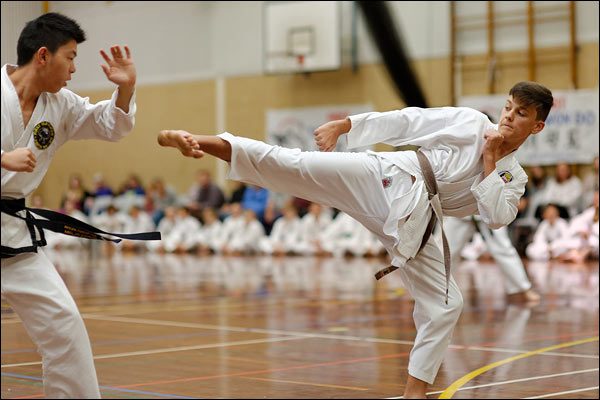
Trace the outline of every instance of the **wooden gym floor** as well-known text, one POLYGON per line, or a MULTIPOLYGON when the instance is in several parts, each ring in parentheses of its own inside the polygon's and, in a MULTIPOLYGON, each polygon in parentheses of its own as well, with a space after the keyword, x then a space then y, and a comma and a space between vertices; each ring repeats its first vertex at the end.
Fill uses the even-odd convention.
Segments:
MULTIPOLYGON (((411 316, 413 303, 394 272, 378 282, 372 274, 384 265, 386 260, 300 257, 237 257, 145 254, 98 256, 96 252, 68 250, 49 252, 81 310, 91 339, 103 398, 401 398, 407 374, 407 362, 415 332, 411 316)), ((553 263, 527 263, 528 273, 543 299, 537 304, 513 304, 506 299, 499 268, 492 262, 464 262, 454 267, 454 275, 464 293, 465 307, 429 398, 599 398, 598 337, 599 275, 597 262, 580 265, 553 263)), ((41 360, 18 318, 3 300, 1 341, 2 357, 1 398, 43 398, 41 360)))

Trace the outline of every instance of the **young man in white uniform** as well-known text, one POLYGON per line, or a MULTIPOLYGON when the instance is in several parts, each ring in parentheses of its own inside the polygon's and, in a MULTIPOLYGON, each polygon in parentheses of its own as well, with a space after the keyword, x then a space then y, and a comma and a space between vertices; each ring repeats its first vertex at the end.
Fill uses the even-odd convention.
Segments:
POLYGON ((315 131, 315 139, 320 151, 332 151, 341 135, 350 149, 384 142, 392 146, 410 145, 421 146, 419 155, 413 151, 393 152, 339 153, 303 152, 298 149, 287 149, 232 135, 226 132, 216 136, 193 135, 184 131, 161 131, 158 137, 159 145, 178 148, 184 156, 199 158, 206 152, 229 162, 231 166, 229 178, 261 186, 279 192, 286 193, 340 209, 359 221, 379 238, 392 258, 392 266, 398 268, 409 291, 415 300, 414 317, 417 332, 409 363, 409 375, 404 394, 404 398, 424 398, 428 384, 434 381, 462 308, 462 298, 459 289, 449 275, 449 254, 440 243, 440 235, 447 250, 447 243, 439 228, 429 237, 433 211, 441 224, 442 214, 459 217, 479 214, 484 222, 494 229, 507 225, 516 217, 518 200, 524 194, 527 177, 513 153, 529 136, 542 130, 553 101, 552 93, 540 84, 522 81, 512 88, 503 110, 499 126, 492 124, 484 114, 472 109, 451 107, 424 109, 411 107, 396 111, 365 113, 326 123, 315 131))
MULTIPOLYGON (((96 139, 117 141, 131 131, 134 125, 135 104, 134 93, 136 77, 135 67, 128 48, 123 52, 119 46, 111 47, 112 58, 101 49, 100 53, 106 63, 102 68, 108 80, 119 86, 110 100, 93 104, 64 88, 76 70, 74 60, 77 55, 77 44, 85 41, 85 34, 75 21, 55 13, 48 13, 28 23, 21 33, 17 47, 18 65, 4 65, 1 71, 2 97, 1 175, 2 201, 23 199, 36 190, 48 169, 53 156, 61 145, 72 139, 96 139)), ((41 249, 35 249, 36 232, 32 236, 23 221, 3 213, 1 217, 3 256, 5 248, 16 249, 33 246, 32 251, 1 259, 1 284, 2 294, 20 318, 42 357, 44 391, 47 398, 99 398, 100 394, 89 339, 83 322, 75 303, 55 268, 41 249)))

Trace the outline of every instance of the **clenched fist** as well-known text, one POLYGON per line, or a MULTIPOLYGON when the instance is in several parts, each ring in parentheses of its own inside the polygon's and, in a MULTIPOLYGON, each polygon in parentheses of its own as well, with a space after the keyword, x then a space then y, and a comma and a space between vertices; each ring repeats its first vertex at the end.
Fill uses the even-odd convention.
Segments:
POLYGON ((504 140, 504 136, 495 130, 489 130, 484 133, 484 137, 486 141, 483 148, 483 154, 484 158, 488 158, 496 161, 501 158, 501 147, 504 140))
POLYGON ((351 122, 349 118, 345 118, 347 119, 331 121, 324 124, 317 128, 314 132, 315 141, 317 146, 320 151, 332 151, 336 147, 339 136, 348 132, 351 128, 351 122))
POLYGON ((1 167, 5 169, 10 171, 21 172, 33 172, 36 165, 36 160, 35 156, 31 150, 27 148, 18 148, 12 151, 3 153, 1 159, 1 167))

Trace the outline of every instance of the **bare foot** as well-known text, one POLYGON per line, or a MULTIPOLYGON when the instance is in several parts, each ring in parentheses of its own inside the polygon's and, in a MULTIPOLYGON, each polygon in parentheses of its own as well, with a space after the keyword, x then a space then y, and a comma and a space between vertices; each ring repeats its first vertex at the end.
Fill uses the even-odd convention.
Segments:
POLYGON ((528 289, 528 290, 507 295, 508 301, 509 303, 526 304, 536 304, 541 300, 541 296, 537 292, 532 289, 528 289))
POLYGON ((179 149, 182 154, 187 157, 200 158, 204 156, 204 153, 195 139, 193 135, 188 132, 181 130, 164 130, 159 133, 157 141, 162 147, 173 147, 179 149))

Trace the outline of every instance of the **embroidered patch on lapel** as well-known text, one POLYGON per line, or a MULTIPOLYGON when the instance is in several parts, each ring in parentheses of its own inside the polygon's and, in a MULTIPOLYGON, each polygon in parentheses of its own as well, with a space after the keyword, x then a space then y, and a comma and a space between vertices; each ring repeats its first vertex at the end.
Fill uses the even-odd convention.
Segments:
POLYGON ((53 127, 48 121, 44 121, 39 123, 35 126, 33 131, 34 139, 35 144, 37 148, 41 150, 45 149, 49 147, 53 141, 55 134, 55 132, 53 127))
POLYGON ((508 171, 501 171, 499 174, 504 183, 507 183, 512 181, 513 179, 513 175, 508 171))
POLYGON ((382 179, 382 182, 384 189, 390 187, 392 183, 392 177, 386 177, 382 179))

